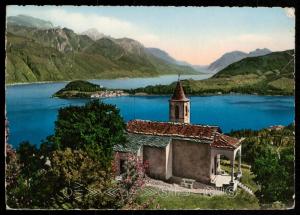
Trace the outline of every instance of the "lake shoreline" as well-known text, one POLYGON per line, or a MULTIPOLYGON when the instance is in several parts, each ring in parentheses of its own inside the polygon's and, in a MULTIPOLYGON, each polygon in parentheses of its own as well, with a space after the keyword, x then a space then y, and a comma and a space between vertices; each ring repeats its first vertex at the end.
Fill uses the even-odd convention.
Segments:
MULTIPOLYGON (((216 93, 214 94, 195 94, 191 95, 187 94, 188 97, 199 97, 200 95, 200 97, 204 96, 202 97, 209 96, 226 96, 230 95, 243 96, 243 95, 248 96, 293 96, 293 97, 296 95, 277 95, 261 94, 254 94, 238 93, 234 93, 220 94, 216 93)), ((128 96, 135 96, 139 97, 146 96, 172 96, 172 94, 141 94, 139 95, 131 94, 128 96)))
MULTIPOLYGON (((52 96, 49 98, 64 99, 103 99, 121 97, 168 97, 166 96, 170 97, 173 95, 171 94, 159 94, 161 95, 153 94, 141 94, 139 95, 129 94, 127 95, 118 96, 104 97, 95 98, 85 97, 66 97, 52 96)), ((193 95, 186 95, 189 97, 200 97, 219 96, 226 96, 230 95, 235 96, 264 96, 273 97, 271 96, 278 97, 293 96, 294 98, 294 95, 268 95, 250 94, 234 93, 229 94, 231 93, 227 94, 221 94, 223 95, 217 94, 193 95)))
MULTIPOLYGON (((73 81, 78 79, 73 79, 75 80, 69 80, 51 81, 44 81, 30 82, 26 82, 10 83, 6 83, 5 86, 14 86, 23 85, 40 84, 57 83, 65 83, 73 81)), ((125 80, 130 79, 147 78, 152 78, 164 76, 176 75, 178 74, 165 74, 161 75, 153 76, 148 76, 130 77, 123 77, 113 78, 95 79, 86 79, 86 81, 90 81, 107 80, 125 80)), ((184 75, 191 76, 208 75, 212 75, 209 73, 201 73, 199 74, 186 74, 184 75)), ((80 80, 82 80, 81 78, 80 80)))

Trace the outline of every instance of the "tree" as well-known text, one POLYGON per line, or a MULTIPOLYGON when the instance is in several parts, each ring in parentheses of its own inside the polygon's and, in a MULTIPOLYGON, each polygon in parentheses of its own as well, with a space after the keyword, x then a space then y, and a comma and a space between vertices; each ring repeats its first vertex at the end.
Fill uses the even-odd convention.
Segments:
MULTIPOLYGON (((105 194, 105 190, 117 186, 113 182, 112 172, 103 171, 101 166, 98 162, 94 162, 87 154, 81 150, 71 150, 69 147, 64 150, 60 150, 54 151, 38 169, 31 166, 31 174, 27 175, 21 173, 14 177, 14 183, 10 183, 7 189, 7 204, 13 208, 36 208, 49 209, 53 208, 60 209, 64 209, 79 208, 83 209, 92 208, 113 208, 117 205, 119 200, 111 197, 105 194)), ((8 172, 10 176, 12 174, 8 172)))
POLYGON ((276 201, 288 202, 292 200, 292 196, 294 193, 294 163, 293 165, 294 159, 293 145, 279 152, 275 150, 270 146, 266 145, 257 156, 252 167, 253 172, 256 174, 255 181, 261 185, 261 189, 257 193, 263 203, 275 202, 276 201))
POLYGON ((98 162, 94 162, 87 154, 87 153, 81 150, 72 150, 67 147, 64 151, 59 150, 54 152, 51 158, 51 166, 48 172, 48 177, 51 176, 56 182, 53 186, 56 191, 52 198, 54 208, 79 208, 83 209, 100 208, 114 208, 119 200, 117 198, 113 198, 105 193, 106 189, 117 187, 113 182, 113 177, 112 172, 107 172, 103 170, 98 162))
POLYGON ((40 165, 38 150, 36 147, 36 145, 34 145, 27 141, 22 141, 24 142, 21 142, 17 150, 18 158, 19 156, 19 161, 22 167, 21 170, 23 175, 28 176, 30 175, 38 169, 40 165))
POLYGON ((120 144, 125 143, 126 140, 124 132, 125 128, 125 124, 122 118, 119 114, 119 110, 115 106, 103 103, 98 100, 94 100, 81 107, 73 106, 60 109, 58 114, 58 118, 55 124, 55 133, 52 139, 57 144, 59 149, 64 149, 68 147, 75 150, 81 149, 87 152, 91 158, 100 162, 102 166, 109 167, 112 161, 113 147, 116 144, 120 144))

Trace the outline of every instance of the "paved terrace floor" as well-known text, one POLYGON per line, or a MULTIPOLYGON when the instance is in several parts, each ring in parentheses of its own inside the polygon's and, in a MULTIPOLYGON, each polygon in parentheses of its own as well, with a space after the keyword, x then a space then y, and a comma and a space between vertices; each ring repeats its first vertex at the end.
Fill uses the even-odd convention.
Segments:
POLYGON ((178 192, 183 193, 183 192, 188 194, 189 193, 201 194, 208 195, 225 195, 224 190, 216 188, 215 187, 204 184, 200 184, 199 182, 195 182, 197 186, 195 187, 201 187, 196 189, 191 188, 193 189, 186 188, 174 183, 173 184, 164 182, 164 181, 152 179, 153 178, 147 178, 146 181, 146 186, 148 186, 156 188, 162 191, 165 191, 174 193, 178 192))

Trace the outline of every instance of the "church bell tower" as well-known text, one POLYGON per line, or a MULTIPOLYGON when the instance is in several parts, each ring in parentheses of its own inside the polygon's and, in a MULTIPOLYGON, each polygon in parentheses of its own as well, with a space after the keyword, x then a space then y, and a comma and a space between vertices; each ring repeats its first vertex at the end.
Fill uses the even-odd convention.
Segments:
POLYGON ((179 78, 174 92, 173 95, 169 101, 169 121, 173 122, 190 123, 190 100, 186 97, 181 83, 179 78))

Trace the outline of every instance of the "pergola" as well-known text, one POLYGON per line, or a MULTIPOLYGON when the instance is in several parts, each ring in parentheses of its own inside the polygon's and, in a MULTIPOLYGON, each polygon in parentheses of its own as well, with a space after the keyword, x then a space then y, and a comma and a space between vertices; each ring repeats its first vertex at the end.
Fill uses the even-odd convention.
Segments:
POLYGON ((222 186, 224 184, 228 184, 232 185, 235 189, 237 184, 235 179, 238 179, 242 176, 241 163, 241 146, 239 143, 239 145, 233 148, 229 148, 213 147, 211 149, 211 178, 216 181, 221 178, 222 178, 223 181, 221 182, 222 186), (220 167, 220 157, 222 155, 224 156, 230 161, 231 169, 230 175, 223 174, 220 167), (235 160, 238 155, 238 166, 237 177, 235 178, 234 165, 235 167, 235 160))

